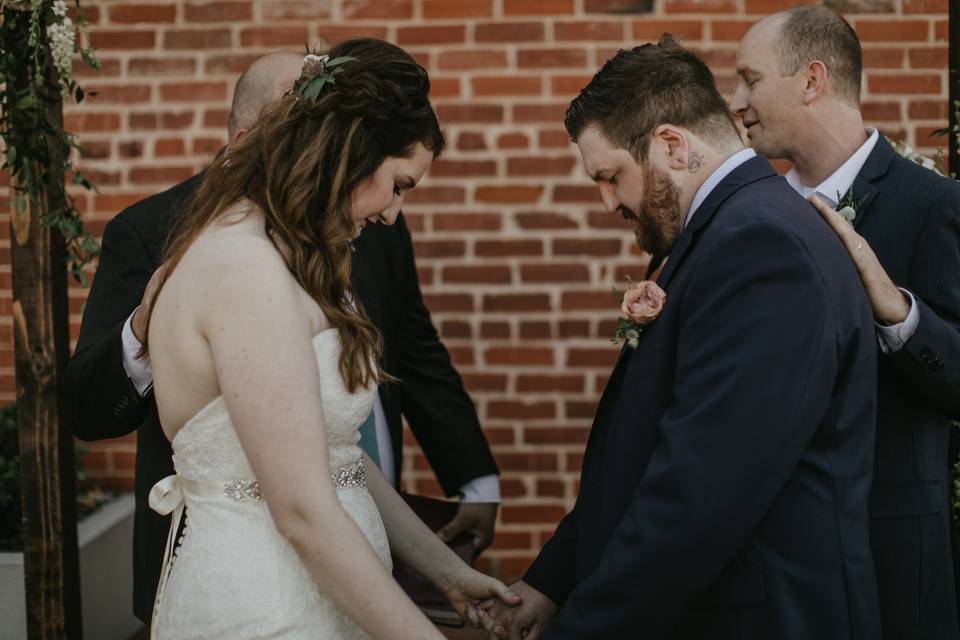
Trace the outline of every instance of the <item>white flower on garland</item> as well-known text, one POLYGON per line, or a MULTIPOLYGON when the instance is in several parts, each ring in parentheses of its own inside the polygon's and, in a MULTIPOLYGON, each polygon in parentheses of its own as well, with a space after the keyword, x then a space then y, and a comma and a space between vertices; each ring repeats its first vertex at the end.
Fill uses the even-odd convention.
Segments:
POLYGON ((910 145, 902 141, 891 141, 894 149, 904 158, 913 162, 940 175, 943 175, 939 169, 937 160, 923 155, 914 150, 910 145))
POLYGON ((64 0, 55 0, 52 7, 53 12, 61 21, 48 25, 46 30, 53 63, 59 74, 59 83, 63 92, 64 99, 68 100, 71 96, 70 88, 72 83, 72 59, 75 49, 75 30, 73 22, 67 15, 67 7, 64 0))

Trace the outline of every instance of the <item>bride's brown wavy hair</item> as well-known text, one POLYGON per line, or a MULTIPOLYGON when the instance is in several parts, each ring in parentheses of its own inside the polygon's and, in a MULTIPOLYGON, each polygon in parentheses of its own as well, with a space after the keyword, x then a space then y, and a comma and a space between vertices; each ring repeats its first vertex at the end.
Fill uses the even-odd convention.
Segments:
POLYGON ((353 191, 389 157, 409 157, 418 142, 433 152, 434 159, 443 151, 444 139, 428 97, 430 84, 427 72, 402 49, 385 41, 363 38, 341 42, 327 52, 331 60, 345 56, 356 58, 341 64, 332 84, 328 82, 314 100, 300 94, 317 72, 307 66, 291 91, 266 106, 256 124, 206 169, 195 195, 175 224, 164 253, 165 272, 150 304, 195 238, 235 203, 245 198, 257 206, 265 218, 265 232, 281 254, 295 279, 320 307, 333 328, 338 329, 342 344, 339 369, 350 392, 379 380, 383 376, 378 365, 382 341, 350 284, 351 242, 356 225, 349 215, 353 191))

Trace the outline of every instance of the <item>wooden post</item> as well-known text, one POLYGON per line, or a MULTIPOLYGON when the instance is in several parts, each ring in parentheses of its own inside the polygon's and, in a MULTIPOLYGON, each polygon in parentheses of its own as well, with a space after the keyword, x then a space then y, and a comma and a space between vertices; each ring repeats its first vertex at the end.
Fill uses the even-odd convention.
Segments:
MULTIPOLYGON (((80 639, 82 635, 77 540, 75 474, 72 435, 60 425, 56 388, 69 354, 69 327, 65 245, 56 229, 41 227, 43 213, 63 204, 63 161, 60 143, 53 142, 47 170, 49 178, 40 200, 28 201, 22 212, 11 197, 11 251, 13 298, 13 318, 23 521, 23 538, 28 637, 32 640, 80 639)), ((59 99, 48 107, 51 121, 62 123, 62 104, 59 99)), ((46 73, 50 70, 29 70, 7 81, 28 82, 30 73, 46 73)), ((18 183, 15 176, 11 181, 11 196, 18 183)))
POLYGON ((958 145, 960 138, 957 133, 956 128, 960 121, 958 114, 957 102, 960 101, 960 0, 949 0, 948 25, 949 53, 948 60, 948 144, 949 150, 948 155, 949 171, 955 173, 960 180, 960 151, 958 145))

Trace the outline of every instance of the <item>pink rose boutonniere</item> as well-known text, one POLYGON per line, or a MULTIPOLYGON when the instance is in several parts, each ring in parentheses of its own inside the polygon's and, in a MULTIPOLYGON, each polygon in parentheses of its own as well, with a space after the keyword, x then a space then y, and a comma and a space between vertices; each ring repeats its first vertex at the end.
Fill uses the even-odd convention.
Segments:
POLYGON ((640 335, 659 315, 666 300, 666 294, 652 279, 638 282, 630 282, 629 287, 625 292, 621 292, 614 288, 614 293, 621 301, 621 310, 623 317, 619 318, 614 336, 611 341, 616 345, 625 342, 632 348, 637 348, 640 335))

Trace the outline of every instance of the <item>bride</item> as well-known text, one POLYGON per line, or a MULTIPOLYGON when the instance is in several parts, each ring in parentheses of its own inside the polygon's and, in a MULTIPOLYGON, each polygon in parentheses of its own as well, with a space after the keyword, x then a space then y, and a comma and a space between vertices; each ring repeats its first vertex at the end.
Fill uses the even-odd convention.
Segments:
POLYGON ((378 381, 379 336, 350 289, 350 242, 366 224, 395 222, 405 193, 416 185, 445 144, 429 101, 426 71, 395 45, 363 38, 336 45, 326 57, 308 56, 294 89, 267 107, 256 125, 207 169, 198 192, 172 235, 158 292, 154 296, 144 356, 149 350, 160 419, 173 448, 176 473, 153 488, 150 505, 162 513, 175 513, 152 625, 153 640, 199 638, 419 639, 443 637, 391 578, 390 550, 438 586, 462 616, 478 624, 474 602, 496 596, 513 605, 519 601, 503 584, 468 567, 421 523, 358 447, 358 428, 371 409, 378 381))

